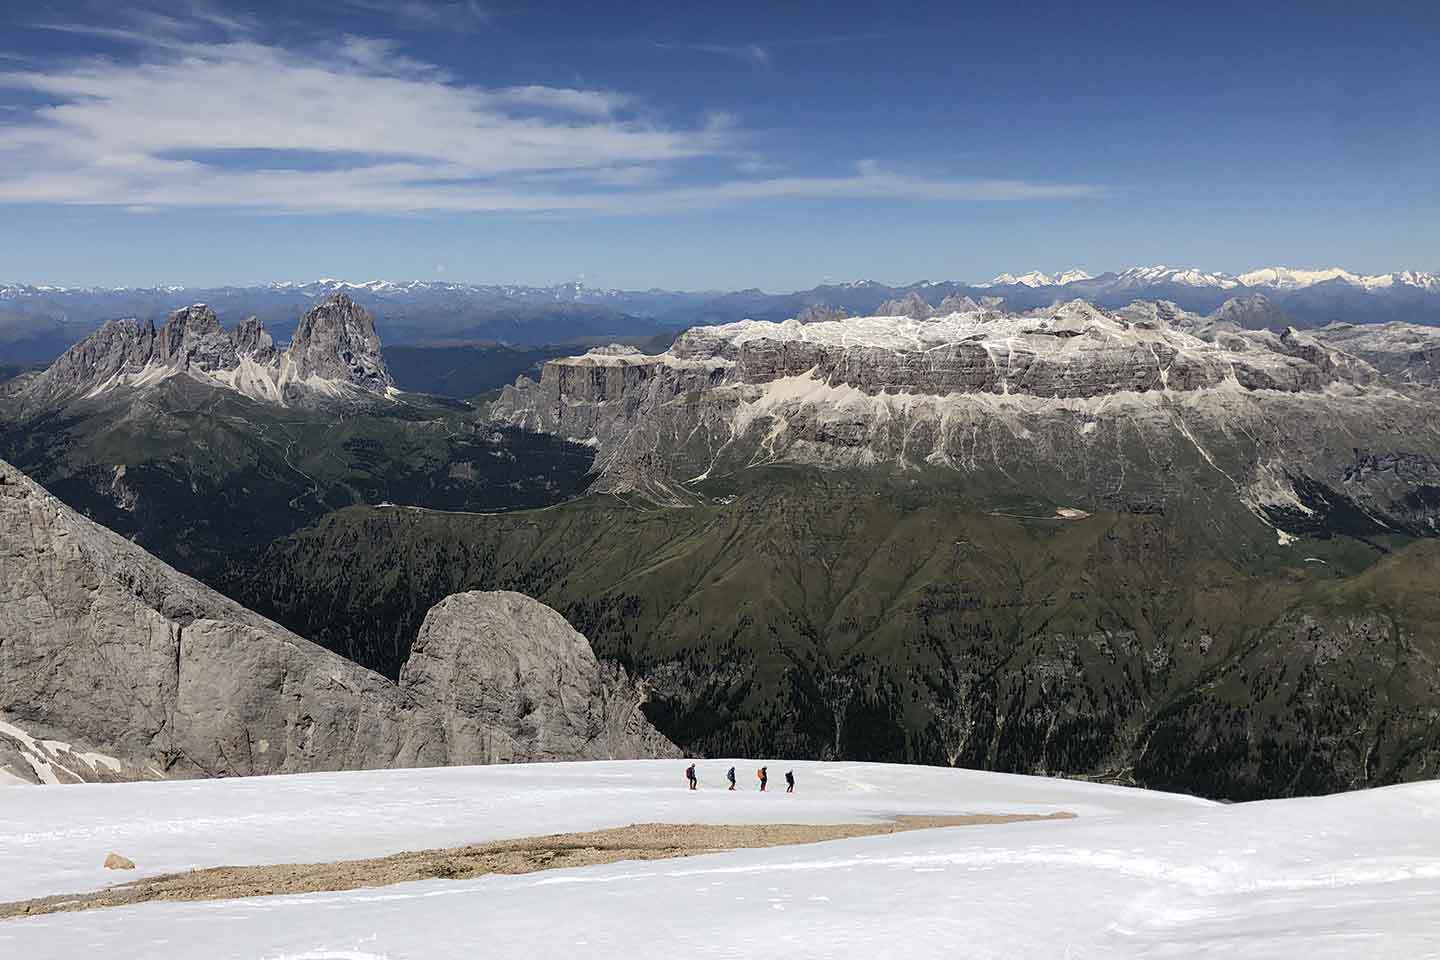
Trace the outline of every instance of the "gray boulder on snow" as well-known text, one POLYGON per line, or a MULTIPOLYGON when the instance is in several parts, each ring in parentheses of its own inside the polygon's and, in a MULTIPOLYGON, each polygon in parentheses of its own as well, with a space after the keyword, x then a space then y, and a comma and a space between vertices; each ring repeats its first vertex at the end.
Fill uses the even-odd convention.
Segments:
POLYGON ((457 593, 436 604, 426 616, 400 677, 400 686, 418 698, 437 705, 442 718, 437 730, 449 750, 492 758, 563 759, 587 755, 596 744, 603 744, 608 752, 665 755, 667 746, 639 712, 645 693, 616 665, 601 665, 586 638, 575 630, 557 611, 520 593, 498 591, 457 593))

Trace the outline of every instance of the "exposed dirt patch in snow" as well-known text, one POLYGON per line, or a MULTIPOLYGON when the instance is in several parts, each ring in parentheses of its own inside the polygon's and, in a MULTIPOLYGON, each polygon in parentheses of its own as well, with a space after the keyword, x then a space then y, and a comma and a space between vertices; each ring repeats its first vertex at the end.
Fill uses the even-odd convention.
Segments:
POLYGON ((323 863, 209 868, 154 877, 83 894, 54 896, 0 904, 0 919, 132 905, 152 901, 213 901, 277 895, 340 891, 433 879, 470 879, 490 874, 516 874, 635 860, 676 858, 736 849, 811 843, 942 827, 989 825, 1027 821, 1073 819, 1074 813, 1060 812, 1049 814, 980 814, 949 816, 912 816, 881 823, 826 825, 782 824, 756 825, 642 824, 597 831, 516 839, 456 848, 406 852, 384 857, 323 863))

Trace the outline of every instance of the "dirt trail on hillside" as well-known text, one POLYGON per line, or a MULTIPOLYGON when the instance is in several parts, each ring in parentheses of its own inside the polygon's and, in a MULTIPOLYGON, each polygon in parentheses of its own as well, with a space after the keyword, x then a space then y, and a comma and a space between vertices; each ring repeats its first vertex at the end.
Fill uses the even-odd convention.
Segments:
MULTIPOLYGON (((213 901, 277 895, 341 891, 431 879, 469 879, 489 874, 516 874, 635 860, 658 860, 740 849, 811 843, 932 828, 982 825, 1074 818, 1074 813, 1061 812, 1047 815, 997 815, 913 816, 882 823, 825 825, 778 824, 757 825, 638 824, 620 828, 491 842, 463 847, 406 852, 382 857, 321 863, 217 867, 152 877, 83 894, 50 896, 0 904, 0 920, 53 913, 78 911, 159 901, 213 901)), ((143 849, 129 852, 143 858, 143 849)))

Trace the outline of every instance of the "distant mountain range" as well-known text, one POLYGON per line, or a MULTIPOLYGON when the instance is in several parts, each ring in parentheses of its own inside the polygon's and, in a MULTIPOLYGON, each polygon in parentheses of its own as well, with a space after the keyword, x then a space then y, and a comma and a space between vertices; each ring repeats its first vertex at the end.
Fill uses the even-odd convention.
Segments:
POLYGON ((101 323, 114 318, 159 319, 184 306, 203 301, 231 324, 253 314, 278 337, 288 336, 298 315, 335 292, 344 292, 376 316, 378 332, 389 343, 425 344, 490 341, 523 347, 655 335, 667 331, 750 319, 780 321, 823 309, 865 316, 913 294, 934 308, 948 297, 1001 298, 1009 309, 1030 309, 1080 297, 1101 307, 1120 307, 1136 300, 1167 300, 1188 311, 1213 312, 1232 298, 1262 295, 1297 326, 1312 327, 1335 321, 1440 324, 1440 274, 1408 271, 1363 276, 1340 268, 1310 269, 1266 267, 1235 275, 1161 265, 1091 275, 1084 271, 1005 273, 985 282, 931 281, 894 285, 868 280, 823 285, 796 292, 631 290, 595 288, 576 281, 549 286, 377 280, 362 282, 328 279, 304 283, 276 282, 252 286, 119 288, 0 285, 0 362, 43 362, 54 358, 101 323))
MULTIPOLYGON (((645 717, 688 753, 919 761, 1032 774, 1060 772, 1236 799, 1323 792, 1430 777, 1440 759, 1440 609, 1433 586, 1440 572, 1440 324, 1333 324, 1301 331, 1261 287, 1219 288, 1217 310, 1188 312, 1165 300, 1011 308, 1010 302, 1100 282, 1090 277, 1060 287, 848 284, 778 300, 757 292, 715 296, 706 310, 773 308, 781 320, 698 325, 662 344, 594 347, 410 346, 394 366, 377 327, 424 295, 420 285, 329 285, 323 299, 280 289, 304 305, 287 344, 261 322, 190 303, 162 319, 110 319, 47 367, 0 384, 0 456, 77 511, 259 614, 393 681, 406 677, 428 611, 453 593, 512 589, 549 603, 646 688, 645 717), (501 369, 509 371, 499 395, 476 396, 501 369)), ((186 663, 202 652, 205 606, 170 604, 164 575, 133 553, 95 566, 184 619, 186 663)), ((37 714, 51 736, 128 758, 102 725, 78 730, 37 714)), ((9 470, 0 498, 24 496, 21 513, 49 500, 9 470)), ((184 675, 238 683, 234 664, 222 657, 184 675)), ((50 620, 93 622, 65 607, 50 620)), ((19 557, 37 540, 22 523, 19 557)), ((28 568, 3 583, 33 584, 28 568)), ((88 585, 95 571, 66 563, 88 585)))

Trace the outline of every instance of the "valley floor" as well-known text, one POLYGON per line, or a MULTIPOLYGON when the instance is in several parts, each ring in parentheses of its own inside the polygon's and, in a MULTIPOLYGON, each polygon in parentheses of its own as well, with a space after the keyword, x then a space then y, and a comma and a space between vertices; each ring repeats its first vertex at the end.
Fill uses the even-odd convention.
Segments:
POLYGON ((0 921, 0 953, 12 956, 182 957, 353 960, 478 956, 568 957, 777 956, 1183 957, 1412 957, 1440 955, 1440 784, 1426 783, 1331 797, 1222 806, 1186 797, 1060 780, 879 764, 770 763, 771 794, 754 790, 755 761, 735 761, 741 789, 724 791, 725 759, 700 764, 701 791, 685 790, 682 763, 654 761, 478 767, 202 781, 0 788, 0 902, 86 891, 129 880, 199 867, 331 861, 639 823, 788 824, 870 823, 910 815, 1075 813, 1076 819, 945 828, 659 860, 241 900, 141 905, 0 921), (137 862, 134 873, 106 871, 101 863, 112 850, 137 862), (784 770, 796 771, 797 794, 783 794, 784 770))

